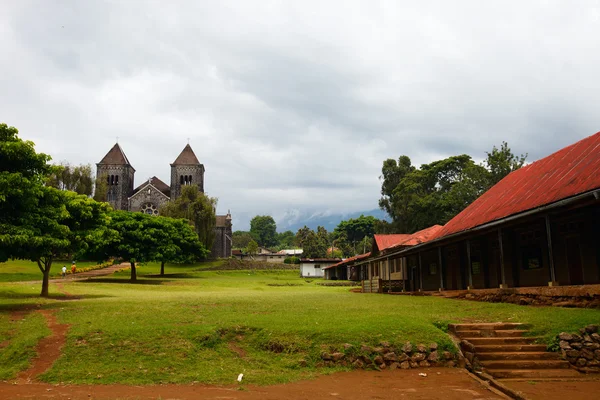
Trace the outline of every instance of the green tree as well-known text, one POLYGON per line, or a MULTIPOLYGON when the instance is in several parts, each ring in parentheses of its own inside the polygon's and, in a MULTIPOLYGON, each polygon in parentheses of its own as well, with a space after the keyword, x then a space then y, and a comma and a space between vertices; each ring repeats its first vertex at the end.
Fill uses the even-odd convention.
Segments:
POLYGON ((302 254, 304 258, 323 258, 327 257, 327 250, 330 246, 329 236, 327 232, 324 227, 318 226, 317 231, 309 230, 302 244, 303 254, 302 254))
POLYGON ((290 230, 280 233, 277 234, 277 246, 279 250, 292 248, 294 245, 295 238, 295 234, 291 231, 290 230))
POLYGON ((250 225, 250 231, 251 235, 255 238, 259 245, 265 247, 272 247, 277 245, 277 239, 276 224, 274 220, 271 216, 264 215, 260 216, 257 215, 251 220, 250 225))
POLYGON ((187 220, 183 219, 176 219, 164 217, 159 217, 152 221, 159 225, 159 233, 160 239, 157 251, 157 258, 161 263, 161 270, 160 275, 164 275, 164 267, 166 262, 184 263, 188 262, 192 262, 206 258, 209 252, 199 240, 197 234, 187 220))
POLYGON ((295 235, 294 244, 299 247, 302 248, 305 241, 312 230, 306 226, 303 226, 305 227, 299 229, 295 235))
POLYGON ((246 247, 245 252, 250 255, 252 256, 258 253, 258 251, 259 247, 257 242, 253 240, 251 240, 246 247))
POLYGON ((382 182, 380 205, 393 219, 392 226, 396 232, 409 233, 437 224, 444 224, 456 215, 507 174, 523 165, 526 156, 515 157, 504 141, 500 149, 493 148, 483 165, 476 165, 469 155, 454 156, 423 165, 418 169, 411 166, 408 157, 402 156, 397 164, 394 159, 384 161, 381 178, 382 182))
POLYGON ((242 249, 246 248, 250 241, 254 240, 253 236, 248 232, 244 231, 234 231, 232 237, 232 247, 236 249, 242 249))
POLYGON ((160 215, 166 217, 187 219, 193 226, 201 243, 208 249, 212 248, 215 236, 216 216, 215 212, 217 199, 209 197, 202 193, 196 185, 189 185, 182 188, 181 196, 173 201, 168 202, 160 208, 160 215))
POLYGON ((97 177, 96 176, 94 190, 93 199, 100 202, 107 202, 108 185, 107 180, 107 175, 105 174, 97 177))
POLYGON ((88 163, 87 165, 72 166, 68 163, 64 162, 58 165, 54 165, 50 174, 47 178, 46 183, 49 186, 62 190, 66 190, 73 191, 80 194, 91 196, 93 191, 94 179, 91 167, 88 163))
POLYGON ((341 233, 345 233, 346 239, 351 243, 355 243, 361 240, 366 236, 370 237, 374 235, 376 230, 376 226, 378 221, 375 217, 362 215, 355 219, 351 219, 340 222, 333 232, 335 238, 340 237, 341 233))
POLYGON ((32 142, 19 139, 17 129, 0 123, 0 261, 5 261, 9 258, 28 259, 36 262, 43 275, 41 295, 48 296, 49 273, 53 262, 57 257, 82 251, 96 235, 96 231, 105 227, 108 206, 72 192, 64 192, 44 185, 48 173, 50 173, 49 156, 36 153, 32 142))
POLYGON ((499 149, 494 146, 491 152, 486 152, 487 157, 484 163, 490 173, 489 180, 489 187, 493 186, 511 172, 521 168, 525 162, 528 154, 518 156, 514 155, 506 142, 503 142, 499 149))

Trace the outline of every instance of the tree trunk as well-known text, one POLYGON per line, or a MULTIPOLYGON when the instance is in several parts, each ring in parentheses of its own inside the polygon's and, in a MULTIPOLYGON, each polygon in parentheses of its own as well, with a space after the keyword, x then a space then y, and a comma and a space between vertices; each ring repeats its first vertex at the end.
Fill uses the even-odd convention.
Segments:
POLYGON ((165 262, 163 261, 161 261, 161 270, 160 275, 163 276, 164 276, 164 268, 165 262))
POLYGON ((131 268, 131 281, 134 282, 135 282, 137 278, 136 273, 136 271, 135 262, 130 262, 131 268))
POLYGON ((51 258, 42 261, 40 260, 37 261, 39 267, 43 274, 42 288, 41 293, 41 297, 49 297, 49 273, 51 268, 52 260, 51 258))

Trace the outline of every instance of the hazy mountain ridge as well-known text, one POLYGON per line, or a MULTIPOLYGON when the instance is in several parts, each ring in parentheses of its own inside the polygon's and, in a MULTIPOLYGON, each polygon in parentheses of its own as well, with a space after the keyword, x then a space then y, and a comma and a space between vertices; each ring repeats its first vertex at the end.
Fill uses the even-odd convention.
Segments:
POLYGON ((373 210, 360 211, 344 214, 335 214, 326 212, 320 213, 314 213, 302 212, 298 210, 291 210, 282 218, 276 221, 277 225, 277 232, 283 232, 289 230, 296 232, 305 226, 315 230, 318 226, 322 226, 330 232, 334 230, 341 221, 360 217, 360 215, 373 216, 378 219, 390 220, 389 216, 383 211, 379 209, 371 209, 373 210))

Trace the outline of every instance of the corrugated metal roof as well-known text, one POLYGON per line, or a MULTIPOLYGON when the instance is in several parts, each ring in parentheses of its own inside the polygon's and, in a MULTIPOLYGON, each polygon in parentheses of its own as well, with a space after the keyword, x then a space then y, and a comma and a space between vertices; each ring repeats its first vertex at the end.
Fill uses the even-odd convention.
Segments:
POLYGON ((322 269, 327 269, 340 266, 349 264, 355 261, 361 260, 366 258, 370 256, 372 252, 368 252, 363 254, 350 257, 335 264, 324 268, 322 269))
POLYGON ((382 251, 388 248, 401 243, 406 240, 412 235, 409 234, 374 234, 374 243, 376 247, 374 250, 382 251))
POLYGON ((196 165, 200 164, 200 163, 197 158, 190 145, 188 143, 173 163, 172 165, 196 165))
POLYGON ((593 135, 509 174, 446 224, 435 237, 439 238, 460 232, 513 215, 553 203, 580 194, 600 188, 600 132, 593 135))
POLYGON ((397 250, 397 249, 406 247, 413 246, 429 241, 438 236, 439 231, 443 228, 441 225, 435 225, 416 232, 410 235, 404 241, 386 249, 389 251, 397 250))

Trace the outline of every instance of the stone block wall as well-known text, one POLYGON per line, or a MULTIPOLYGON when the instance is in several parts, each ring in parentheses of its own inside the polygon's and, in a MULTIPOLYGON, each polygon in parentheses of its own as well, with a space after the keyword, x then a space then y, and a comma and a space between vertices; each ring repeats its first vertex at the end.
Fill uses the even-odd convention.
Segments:
POLYGON ((324 350, 321 354, 321 362, 316 366, 321 366, 332 367, 337 365, 356 368, 355 369, 406 369, 425 367, 440 366, 453 367, 458 366, 464 368, 465 364, 465 359, 460 355, 451 353, 447 351, 439 352, 437 343, 432 343, 427 346, 420 344, 414 345, 409 342, 405 343, 401 348, 396 347, 387 342, 381 342, 379 346, 373 347, 364 344, 357 348, 350 344, 344 344, 342 349, 329 348, 324 350))
POLYGON ((558 335, 559 344, 563 357, 571 363, 580 372, 591 373, 600 373, 600 337, 598 325, 590 325, 580 330, 580 334, 571 334, 563 332, 558 335))

